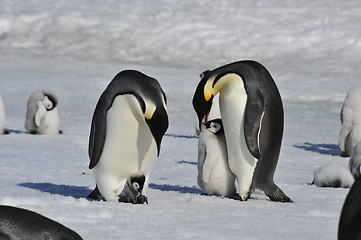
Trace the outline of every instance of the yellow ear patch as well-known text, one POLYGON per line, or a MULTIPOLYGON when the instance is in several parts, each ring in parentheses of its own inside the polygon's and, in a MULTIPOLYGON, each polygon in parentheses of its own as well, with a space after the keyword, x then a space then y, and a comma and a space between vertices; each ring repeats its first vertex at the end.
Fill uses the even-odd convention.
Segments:
POLYGON ((146 108, 146 110, 144 114, 145 118, 149 120, 153 117, 154 111, 155 113, 156 108, 155 104, 152 103, 154 102, 148 101, 145 100, 146 108))
POLYGON ((210 78, 212 79, 209 79, 206 83, 204 87, 204 97, 206 101, 209 101, 213 94, 214 94, 214 90, 212 86, 214 79, 215 78, 210 78))

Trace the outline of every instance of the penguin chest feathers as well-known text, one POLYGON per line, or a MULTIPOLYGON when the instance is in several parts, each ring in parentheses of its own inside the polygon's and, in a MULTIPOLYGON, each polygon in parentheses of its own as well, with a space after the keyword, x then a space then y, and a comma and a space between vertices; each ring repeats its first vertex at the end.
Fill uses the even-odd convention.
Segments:
POLYGON ((137 99, 132 95, 127 94, 117 96, 114 100, 111 108, 108 110, 106 119, 107 123, 106 132, 106 137, 102 154, 96 168, 105 168, 109 171, 113 172, 120 176, 127 178, 129 173, 141 170, 142 163, 145 161, 155 161, 157 149, 155 141, 149 128, 144 119, 144 115, 139 104, 137 99))

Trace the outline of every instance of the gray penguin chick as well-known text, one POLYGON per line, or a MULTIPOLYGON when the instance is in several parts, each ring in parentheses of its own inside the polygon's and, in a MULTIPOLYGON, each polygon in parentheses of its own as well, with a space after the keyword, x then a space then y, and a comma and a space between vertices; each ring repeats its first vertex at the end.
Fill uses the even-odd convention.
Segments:
POLYGON ((144 186, 145 180, 145 174, 139 171, 134 173, 129 177, 125 183, 124 188, 120 194, 118 195, 119 197, 119 202, 123 202, 137 204, 142 204, 147 203, 148 205, 148 200, 146 196, 142 194, 142 191, 144 186))

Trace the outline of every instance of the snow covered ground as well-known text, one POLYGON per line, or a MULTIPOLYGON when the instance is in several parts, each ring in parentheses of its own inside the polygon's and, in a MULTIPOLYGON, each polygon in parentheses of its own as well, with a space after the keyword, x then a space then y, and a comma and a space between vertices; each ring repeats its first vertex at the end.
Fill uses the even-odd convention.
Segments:
POLYGON ((325 163, 334 162, 347 165, 349 158, 340 158, 337 146, 340 124, 339 115, 344 98, 349 88, 360 81, 361 21, 359 1, 300 1, 262 0, 254 1, 222 0, 214 2, 185 0, 141 1, 92 1, 0 0, 0 93, 4 102, 6 114, 5 127, 12 133, 0 137, 0 203, 30 209, 56 220, 78 232, 85 239, 331 239, 336 239, 339 216, 348 189, 317 188, 311 185, 314 169, 325 163), (295 203, 291 204, 274 203, 261 195, 254 195, 246 202, 203 196, 196 182, 197 141, 194 130, 195 114, 191 105, 191 100, 201 72, 240 59, 254 59, 264 64, 274 77, 284 101, 285 115, 285 131, 275 181, 295 203), (151 174, 148 206, 106 202, 92 202, 84 198, 95 186, 94 178, 88 167, 87 149, 91 118, 98 98, 112 78, 123 69, 137 69, 159 80, 167 95, 170 126, 163 140, 162 149, 151 174), (63 136, 34 136, 25 133, 26 104, 31 92, 41 88, 53 89, 59 97, 59 112, 63 136))

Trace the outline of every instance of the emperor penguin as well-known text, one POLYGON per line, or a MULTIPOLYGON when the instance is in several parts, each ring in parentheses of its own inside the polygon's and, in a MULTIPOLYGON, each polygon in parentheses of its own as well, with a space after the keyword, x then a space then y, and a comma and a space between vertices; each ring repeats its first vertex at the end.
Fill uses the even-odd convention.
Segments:
POLYGON ((351 157, 349 161, 349 169, 352 175, 355 179, 359 176, 360 176, 361 155, 361 141, 359 141, 354 147, 352 151, 352 153, 351 157))
POLYGON ((74 231, 55 221, 37 213, 26 209, 3 205, 0 205, 0 239, 9 240, 15 239, 38 240, 44 240, 48 239, 57 240, 61 240, 65 239, 70 240, 82 240, 82 237, 74 231))
POLYGON ((59 124, 60 124, 57 106, 58 102, 57 95, 56 97, 55 93, 49 90, 37 90, 32 93, 28 101, 27 106, 27 111, 25 127, 27 131, 31 134, 46 134, 50 135, 62 133, 59 129, 59 124))
POLYGON ((166 96, 158 81, 138 71, 132 70, 126 70, 117 74, 107 87, 100 97, 95 109, 92 121, 89 142, 89 155, 90 161, 89 168, 94 170, 93 171, 96 182, 96 189, 88 196, 91 198, 122 202, 143 203, 147 202, 146 194, 149 182, 149 176, 154 163, 157 156, 159 156, 162 138, 168 127, 168 117, 166 107, 166 96), (131 182, 127 186, 127 179, 131 182))
POLYGON ((231 63, 206 72, 197 87, 193 99, 193 106, 197 114, 200 124, 204 118, 207 122, 207 117, 212 105, 212 99, 219 92, 219 102, 221 117, 223 124, 227 148, 228 158, 228 164, 231 171, 236 177, 238 188, 238 194, 241 200, 246 201, 255 190, 259 190, 267 195, 272 201, 287 202, 293 202, 273 181, 274 174, 278 161, 283 133, 284 117, 282 101, 277 87, 272 77, 268 71, 264 66, 257 62, 248 60, 231 63))
POLYGON ((345 167, 344 166, 337 163, 327 163, 317 168, 314 172, 314 179, 313 184, 314 184, 318 187, 323 187, 344 188, 349 188, 353 185, 354 179, 349 170, 345 167))
POLYGON ((198 162, 197 166, 198 170, 198 178, 197 176, 198 185, 209 195, 215 195, 225 197, 232 197, 236 196, 235 177, 228 167, 228 163, 227 150, 222 123, 221 119, 213 119, 201 125, 202 130, 199 135, 198 150, 198 162))
POLYGON ((344 202, 340 217, 338 231, 338 240, 357 240, 361 239, 361 177, 358 177, 352 186, 344 202))
POLYGON ((5 133, 4 127, 5 115, 4 105, 2 99, 1 95, 0 94, 0 135, 5 133))
POLYGON ((350 157, 352 153, 353 148, 357 142, 361 140, 361 110, 360 106, 361 98, 361 85, 356 85, 351 88, 348 92, 343 104, 340 115, 341 121, 342 126, 340 131, 339 136, 338 146, 342 156, 345 157, 350 157))

